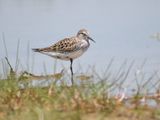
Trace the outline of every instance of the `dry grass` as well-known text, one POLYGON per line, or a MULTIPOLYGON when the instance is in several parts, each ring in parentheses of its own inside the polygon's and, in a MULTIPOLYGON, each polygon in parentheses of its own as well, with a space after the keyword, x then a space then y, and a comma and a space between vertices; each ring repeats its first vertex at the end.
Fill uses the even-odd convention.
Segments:
MULTIPOLYGON (((55 119, 59 120, 63 119, 68 120, 110 120, 108 119, 117 120, 156 120, 160 119, 160 112, 158 108, 159 102, 159 98, 158 93, 154 96, 143 95, 139 93, 127 98, 120 96, 109 95, 108 89, 109 89, 115 85, 109 85, 106 83, 98 82, 96 83, 91 81, 87 85, 88 78, 87 76, 86 84, 84 84, 84 74, 83 77, 83 82, 77 85, 73 86, 69 86, 66 84, 57 84, 53 82, 49 86, 45 87, 32 86, 28 84, 26 84, 24 88, 20 87, 20 84, 24 84, 29 82, 30 76, 33 80, 33 74, 26 74, 29 76, 23 76, 24 74, 18 77, 15 72, 11 71, 8 75, 7 79, 0 81, 0 119, 5 120, 11 119, 22 120, 26 120, 30 119, 34 120, 48 120, 55 119), (156 101, 157 107, 153 107, 141 101, 145 96, 145 100, 152 99, 156 101)), ((58 79, 61 79, 61 78, 58 73, 58 79)), ((51 78, 56 76, 57 74, 51 76, 51 78)), ((53 81, 58 80, 54 78, 53 81)))

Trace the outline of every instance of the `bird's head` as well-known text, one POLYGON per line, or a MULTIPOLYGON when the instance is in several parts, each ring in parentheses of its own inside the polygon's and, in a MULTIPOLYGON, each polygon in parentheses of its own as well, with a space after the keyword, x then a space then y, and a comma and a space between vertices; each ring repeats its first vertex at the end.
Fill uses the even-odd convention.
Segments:
POLYGON ((94 42, 96 42, 89 36, 89 32, 85 29, 82 29, 78 31, 77 36, 78 37, 82 38, 86 40, 90 40, 94 42))

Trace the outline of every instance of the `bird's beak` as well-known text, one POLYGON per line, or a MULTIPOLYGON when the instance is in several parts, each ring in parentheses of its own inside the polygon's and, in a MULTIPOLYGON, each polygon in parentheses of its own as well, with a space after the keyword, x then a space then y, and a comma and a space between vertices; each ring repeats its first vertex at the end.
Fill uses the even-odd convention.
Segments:
POLYGON ((89 39, 95 43, 95 42, 92 38, 88 36, 88 40, 89 39))

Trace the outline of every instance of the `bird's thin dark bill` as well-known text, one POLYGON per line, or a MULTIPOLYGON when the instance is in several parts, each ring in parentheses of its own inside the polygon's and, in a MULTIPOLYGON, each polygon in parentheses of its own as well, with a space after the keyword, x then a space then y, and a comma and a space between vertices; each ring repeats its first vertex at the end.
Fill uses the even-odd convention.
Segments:
POLYGON ((91 40, 91 41, 96 42, 90 37, 87 38, 91 40))

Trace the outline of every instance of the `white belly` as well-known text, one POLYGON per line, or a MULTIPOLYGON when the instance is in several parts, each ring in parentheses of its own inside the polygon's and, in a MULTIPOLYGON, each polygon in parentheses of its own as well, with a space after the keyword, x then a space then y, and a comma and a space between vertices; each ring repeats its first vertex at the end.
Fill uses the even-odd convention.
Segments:
POLYGON ((79 57, 87 50, 78 50, 80 51, 76 51, 68 54, 68 57, 74 59, 79 57))
POLYGON ((83 50, 85 49, 81 50, 69 53, 65 54, 56 54, 57 58, 59 59, 66 60, 75 59, 81 56, 87 49, 83 50))

